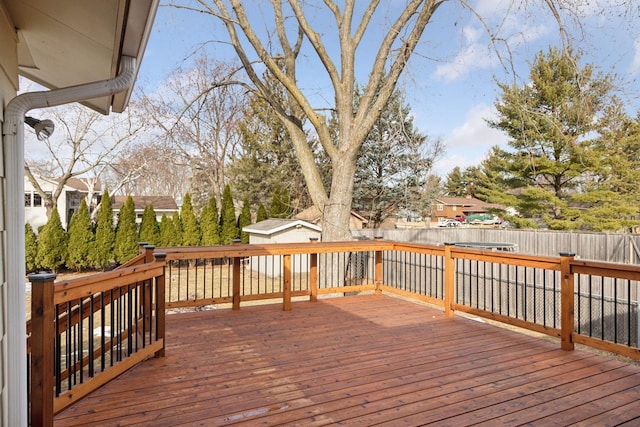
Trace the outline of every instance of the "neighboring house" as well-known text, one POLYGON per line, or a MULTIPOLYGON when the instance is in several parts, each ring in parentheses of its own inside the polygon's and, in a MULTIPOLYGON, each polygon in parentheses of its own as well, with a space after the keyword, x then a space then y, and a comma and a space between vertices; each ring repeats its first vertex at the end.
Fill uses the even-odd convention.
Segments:
POLYGON ((432 202, 430 207, 431 213, 431 222, 437 222, 439 218, 454 218, 458 215, 462 214, 466 216, 473 214, 477 214, 488 213, 495 210, 506 210, 504 206, 496 204, 491 204, 472 197, 438 197, 432 202))
MULTIPOLYGON (((321 224, 322 216, 320 210, 316 206, 312 206, 304 210, 293 216, 294 219, 299 219, 317 225, 321 224)), ((350 230, 357 230, 365 228, 368 220, 354 211, 351 211, 350 221, 349 222, 350 230)))
MULTIPOLYGON (((242 231, 249 233, 249 243, 259 245, 263 244, 282 243, 291 243, 302 242, 307 243, 313 238, 320 239, 321 235, 321 227, 312 223, 297 219, 281 219, 272 218, 244 227, 242 231)), ((282 273, 281 257, 250 257, 249 262, 249 269, 256 271, 271 277, 279 277, 282 273)), ((300 259, 295 261, 297 271, 304 272, 308 271, 307 257, 300 257, 300 259)))
POLYGON ((0 267, 0 317, 2 323, 0 337, 0 426, 28 426, 27 372, 25 308, 24 199, 24 132, 31 132, 24 124, 24 116, 36 115, 38 119, 46 119, 47 107, 75 102, 80 102, 103 114, 122 112, 126 109, 160 0, 101 0, 97 1, 53 0, 42 1, 0 0, 0 120, 3 126, 0 172, 0 267), (16 96, 19 89, 19 76, 24 76, 51 90, 16 96), (40 109, 36 114, 30 110, 40 109))
MULTIPOLYGON (((173 213, 179 211, 179 208, 172 196, 131 196, 134 202, 136 217, 136 222, 140 225, 144 210, 148 205, 152 205, 156 215, 156 217, 158 224, 161 220, 164 213, 168 217, 172 217, 173 213)), ((117 222, 118 214, 120 209, 124 204, 128 196, 112 196, 112 207, 114 215, 114 222, 117 222)))
MULTIPOLYGON (((67 181, 57 201, 57 207, 63 227, 67 230, 72 216, 79 208, 82 199, 87 197, 89 193, 86 184, 77 178, 72 178, 67 181)), ((29 223, 36 232, 42 226, 46 223, 48 219, 44 202, 41 196, 35 189, 29 180, 25 176, 24 185, 24 195, 25 221, 29 223)), ((45 193, 52 194, 58 186, 58 182, 56 180, 35 176, 40 186, 45 193)), ((90 209, 96 206, 100 191, 99 183, 92 191, 92 202, 87 204, 90 209)))

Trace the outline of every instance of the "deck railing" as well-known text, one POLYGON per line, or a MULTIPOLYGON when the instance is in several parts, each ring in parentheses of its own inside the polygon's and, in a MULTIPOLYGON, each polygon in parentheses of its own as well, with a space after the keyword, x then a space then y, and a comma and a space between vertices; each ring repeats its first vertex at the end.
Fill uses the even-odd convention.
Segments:
POLYGON ((164 254, 155 254, 155 258, 148 259, 151 252, 147 252, 141 256, 144 263, 138 263, 106 273, 55 283, 56 274, 37 274, 29 276, 32 286, 32 308, 27 347, 30 364, 30 417, 32 426, 50 426, 53 422, 53 415, 104 384, 144 359, 164 355, 164 289, 164 254))
POLYGON ((563 348, 570 349, 578 343, 640 359, 638 347, 640 266, 578 260, 571 254, 561 254, 557 257, 540 257, 510 252, 479 250, 450 245, 434 246, 377 240, 330 243, 251 245, 203 248, 166 248, 168 267, 167 307, 194 307, 212 304, 230 303, 237 310, 242 302, 273 299, 282 300, 285 310, 291 306, 290 297, 308 296, 313 301, 318 295, 367 291, 390 292, 442 306, 449 315, 460 311, 560 338, 563 348))
POLYGON ((160 248, 162 261, 152 259, 153 248, 147 248, 134 265, 113 272, 56 284, 47 276, 34 279, 32 350, 32 408, 39 390, 55 390, 53 413, 78 398, 87 386, 80 383, 99 372, 107 374, 94 383, 98 385, 151 354, 162 355, 164 310, 225 304, 237 310, 244 304, 262 300, 280 300, 284 310, 291 310, 293 298, 307 298, 313 302, 322 294, 346 294, 365 291, 391 293, 439 305, 449 317, 458 311, 538 332, 559 338, 563 349, 570 350, 578 343, 628 356, 640 360, 638 344, 640 267, 575 259, 574 254, 561 254, 557 257, 543 257, 465 248, 448 244, 438 246, 375 240, 363 241, 200 247, 160 248), (84 347, 81 337, 97 327, 102 338, 98 346, 84 347), (49 376, 43 373, 46 366, 60 366, 49 376), (53 348, 58 359, 47 359, 46 352, 53 348), (140 331, 155 336, 139 340, 140 331), (149 294, 155 305, 149 310, 147 300, 149 294), (154 291, 147 291, 149 280, 155 284, 154 291), (155 322, 147 323, 148 316, 154 316, 155 322), (107 322, 112 328, 110 334, 105 330, 107 322))

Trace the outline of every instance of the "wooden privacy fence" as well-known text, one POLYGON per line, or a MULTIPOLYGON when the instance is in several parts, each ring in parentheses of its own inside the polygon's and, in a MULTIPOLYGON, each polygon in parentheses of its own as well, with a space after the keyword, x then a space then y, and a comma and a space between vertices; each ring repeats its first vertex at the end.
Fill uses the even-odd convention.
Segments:
POLYGON ((619 263, 640 264, 640 234, 609 233, 580 231, 562 231, 535 229, 476 228, 464 225, 459 227, 441 227, 406 229, 376 230, 371 229, 353 230, 355 238, 372 238, 378 235, 389 241, 417 243, 429 245, 440 245, 444 242, 485 242, 514 244, 517 248, 517 252, 533 255, 546 256, 556 256, 560 252, 573 252, 582 259, 619 263))
POLYGON ((375 240, 364 241, 293 243, 284 244, 165 248, 153 258, 154 247, 149 247, 133 262, 116 271, 54 284, 54 275, 31 275, 33 286, 30 350, 31 360, 31 405, 33 425, 51 425, 53 414, 146 357, 164 354, 164 310, 225 304, 238 311, 242 304, 262 300, 281 300, 283 311, 291 310, 294 297, 316 301, 320 295, 346 295, 357 292, 391 293, 441 306, 449 317, 458 311, 557 337, 563 349, 573 350, 575 342, 640 360, 638 344, 640 266, 578 260, 570 253, 547 257, 463 248, 450 244, 440 246, 375 240))

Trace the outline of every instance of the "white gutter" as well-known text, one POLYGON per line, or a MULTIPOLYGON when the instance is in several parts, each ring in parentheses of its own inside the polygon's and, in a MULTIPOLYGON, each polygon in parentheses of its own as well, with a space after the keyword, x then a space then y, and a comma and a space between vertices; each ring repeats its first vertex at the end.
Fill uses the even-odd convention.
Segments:
POLYGON ((135 80, 136 58, 123 56, 121 62, 121 72, 116 78, 48 91, 31 92, 18 95, 9 102, 5 110, 3 129, 3 137, 5 158, 0 167, 4 166, 4 172, 5 186, 4 207, 5 241, 4 254, 6 273, 7 299, 4 304, 7 311, 5 330, 7 334, 6 348, 8 357, 2 368, 6 374, 7 396, 6 408, 9 412, 9 426, 27 426, 28 419, 26 350, 25 255, 24 228, 25 221, 23 204, 24 190, 24 118, 27 112, 32 109, 51 107, 115 94, 130 88, 135 80))

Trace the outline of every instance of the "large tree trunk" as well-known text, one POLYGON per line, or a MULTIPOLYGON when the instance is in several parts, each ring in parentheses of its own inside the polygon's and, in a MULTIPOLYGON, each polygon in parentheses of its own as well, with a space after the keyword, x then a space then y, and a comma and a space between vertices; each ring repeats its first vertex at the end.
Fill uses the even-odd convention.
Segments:
POLYGON ((339 241, 352 240, 352 235, 349 227, 350 223, 351 207, 353 191, 353 182, 355 171, 355 161, 346 155, 338 156, 332 161, 333 169, 332 182, 329 197, 322 211, 322 241, 339 241))

